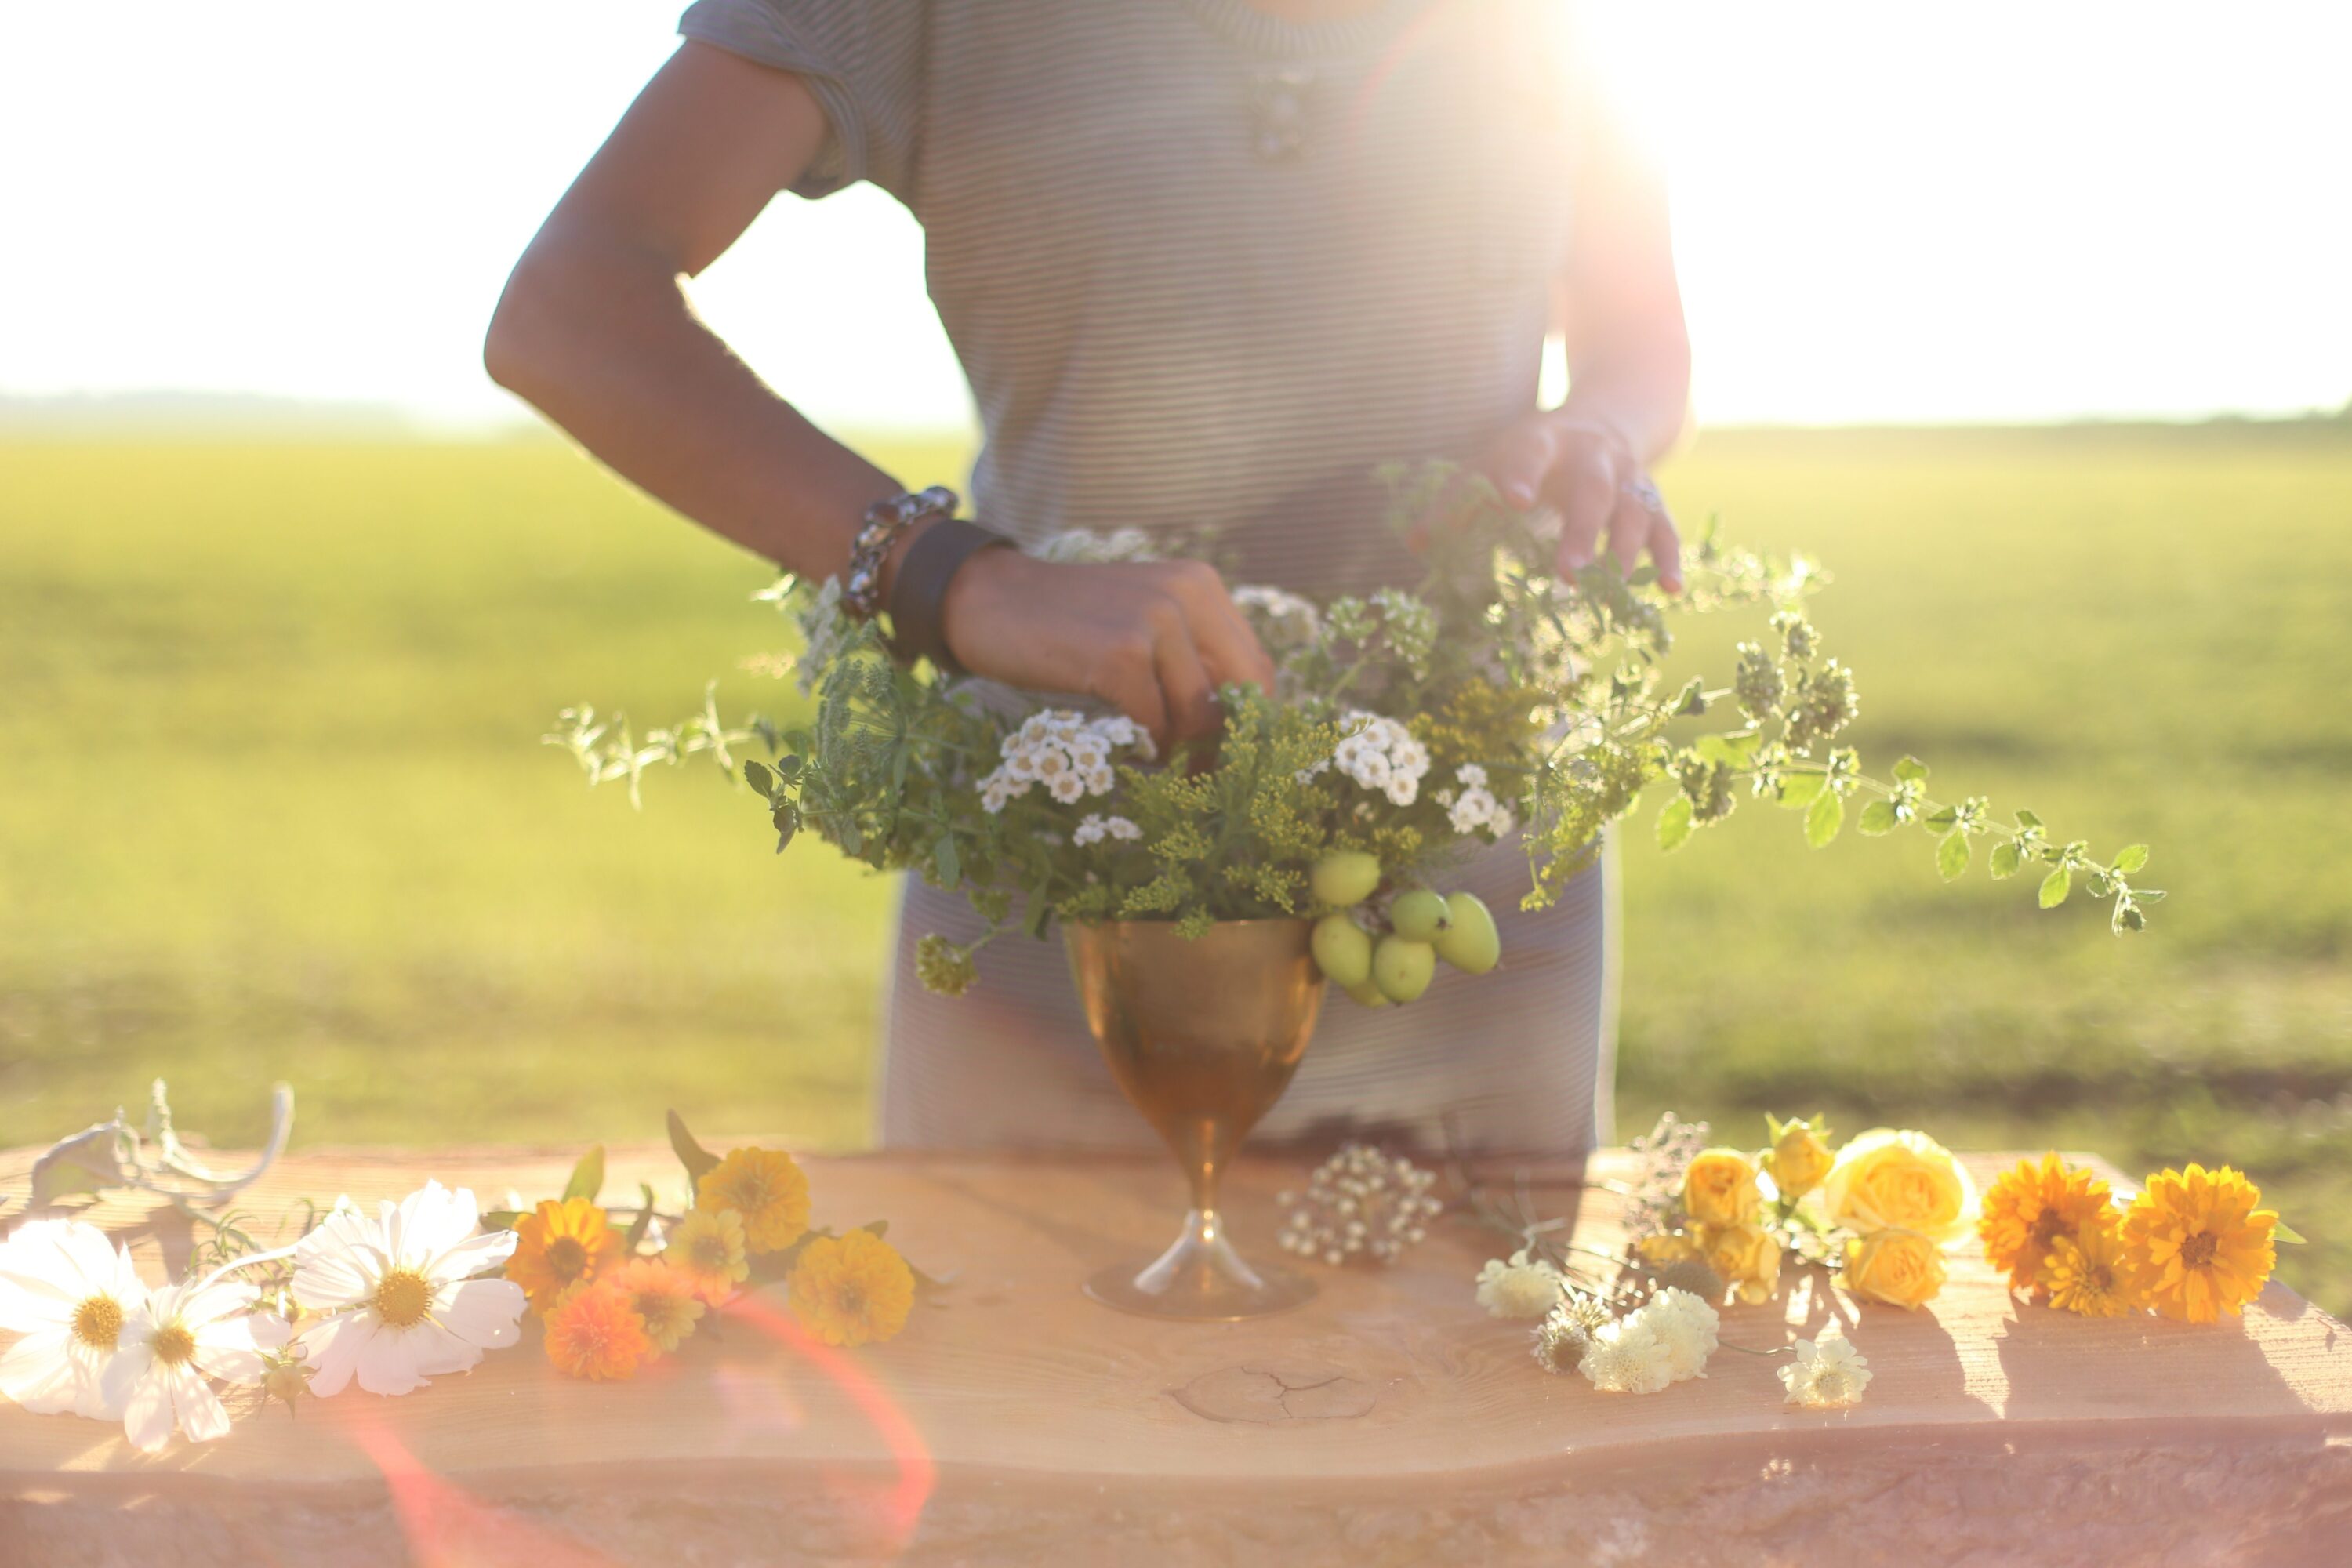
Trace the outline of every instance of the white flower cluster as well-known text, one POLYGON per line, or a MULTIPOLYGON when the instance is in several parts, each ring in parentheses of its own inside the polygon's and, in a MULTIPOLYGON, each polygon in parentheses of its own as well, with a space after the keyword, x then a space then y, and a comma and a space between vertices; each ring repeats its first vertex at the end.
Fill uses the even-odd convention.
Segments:
POLYGON ((1601 1393, 1656 1393, 1676 1382, 1705 1375, 1704 1367, 1719 1344, 1719 1318, 1714 1307, 1693 1292, 1667 1288, 1626 1315, 1595 1323, 1596 1313, 1571 1301, 1557 1306, 1538 1333, 1537 1358, 1554 1372, 1564 1371, 1572 1353, 1577 1370, 1601 1393))
POLYGON ((1286 1214, 1278 1244, 1286 1251, 1336 1266, 1361 1253, 1382 1264, 1394 1263, 1405 1247, 1424 1239, 1427 1224, 1444 1206, 1430 1192, 1436 1176, 1401 1156, 1391 1157, 1366 1144, 1348 1144, 1312 1173, 1305 1194, 1284 1191, 1276 1199, 1286 1214))
POLYGON ((794 665, 795 681, 803 696, 811 692, 856 634, 856 626, 841 607, 843 589, 839 577, 828 577, 813 600, 806 603, 796 612, 805 647, 794 665))
POLYGON ((1561 1303, 1563 1279, 1552 1264, 1523 1247, 1507 1259, 1488 1259, 1475 1280, 1476 1304, 1496 1319, 1542 1320, 1561 1303))
POLYGON ((1864 1357, 1847 1340, 1833 1331, 1822 1335, 1818 1341, 1799 1340, 1794 1342, 1795 1361, 1778 1369, 1778 1375, 1787 1391, 1785 1402, 1815 1408, 1836 1408, 1858 1403, 1874 1375, 1864 1357))
POLYGON ((1071 710, 1049 710, 1034 714, 1001 743, 1002 765, 979 781, 984 810, 994 815, 1034 784, 1043 786, 1056 803, 1071 805, 1087 796, 1108 794, 1116 784, 1110 757, 1120 747, 1131 748, 1148 760, 1153 752, 1150 735, 1129 719, 1118 715, 1090 720, 1071 710))
POLYGON ((1427 749, 1399 721, 1356 709, 1343 716, 1342 724, 1350 731, 1337 746, 1333 758, 1339 769, 1362 787, 1383 794, 1396 806, 1411 805, 1417 797, 1420 782, 1431 764, 1427 749))
POLYGON ((1103 533, 1083 529, 1066 530, 1049 536, 1028 551, 1034 557, 1059 563, 1104 563, 1124 562, 1150 562, 1162 559, 1151 536, 1141 529, 1128 527, 1103 533))
POLYGON ((1456 769, 1456 782, 1465 787, 1458 792, 1449 789, 1439 792, 1435 799, 1449 808, 1449 819, 1455 831, 1465 834, 1486 830, 1499 838, 1510 833, 1515 826, 1515 816, 1491 791, 1486 768, 1475 763, 1465 763, 1456 769))
POLYGON ((1080 847, 1089 846, 1108 838, 1123 841, 1133 841, 1141 838, 1141 829, 1130 820, 1116 815, 1108 816, 1089 813, 1081 822, 1071 836, 1074 844, 1080 847))
POLYGON ((1233 603, 1242 610, 1268 652, 1276 656, 1316 645, 1323 636, 1321 617, 1312 601, 1276 587, 1244 584, 1232 590, 1233 603))

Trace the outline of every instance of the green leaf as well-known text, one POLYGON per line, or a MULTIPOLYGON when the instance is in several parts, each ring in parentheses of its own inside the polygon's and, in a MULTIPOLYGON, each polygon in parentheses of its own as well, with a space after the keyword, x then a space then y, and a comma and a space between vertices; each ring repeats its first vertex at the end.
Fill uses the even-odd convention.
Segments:
POLYGON ((1679 848, 1689 839, 1694 829, 1694 815, 1691 804, 1687 797, 1676 795, 1661 808, 1656 824, 1656 841, 1662 851, 1671 852, 1679 848))
POLYGON ((753 789, 763 795, 772 796, 777 781, 772 770, 765 763, 754 759, 747 759, 742 766, 745 782, 753 789))
POLYGON ((482 1213, 479 1217, 480 1226, 485 1231, 511 1230, 522 1215, 522 1211, 505 1209, 493 1209, 482 1213))
POLYGON ((1778 799, 1781 805, 1793 809, 1808 806, 1822 794, 1828 783, 1825 775, 1818 773, 1801 773, 1788 777, 1782 783, 1778 799))
POLYGON ((1823 848, 1836 838, 1843 824, 1844 805, 1843 798, 1835 790, 1823 790, 1817 794, 1807 812, 1804 825, 1806 843, 1812 848, 1823 848))
POLYGON ((2045 910, 2056 907, 2065 900, 2071 889, 2071 869, 2063 864, 2048 874, 2041 884, 2039 894, 2039 906, 2045 910))
POLYGON ((2021 868, 2022 857, 2018 845, 2013 842, 2004 842, 1995 847, 1990 855, 1990 874, 1994 879, 2005 879, 2017 874, 2021 868))
POLYGON ((2274 1221, 2273 1231, 2274 1240, 2293 1245, 2308 1245, 2307 1239, 2286 1224, 2284 1219, 2274 1221))
POLYGON ((1894 804, 1887 801, 1873 801, 1864 807, 1859 820, 1859 831, 1865 836, 1882 836, 1891 832, 1900 824, 1894 804))
POLYGON ((2150 851, 2147 843, 2131 845, 2119 851, 2114 863, 2114 871, 2127 875, 2142 869, 2148 861, 2150 851))
POLYGON ((1700 736, 1694 743, 1693 748, 1703 759, 1734 768, 1744 767, 1751 762, 1756 742, 1755 736, 1728 736, 1718 733, 1700 736))
POLYGON ((2119 900, 2116 904, 2111 921, 2111 928, 2117 935, 2145 931, 2146 923, 2144 914, 2136 903, 2119 900))
POLYGON ((641 1184, 641 1205, 638 1213, 630 1225, 625 1235, 623 1249, 623 1257, 633 1256, 648 1233, 656 1205, 655 1191, 650 1184, 641 1184))
POLYGON ((941 835, 935 847, 934 859, 941 888, 953 891, 961 883, 960 858, 953 833, 948 832, 941 835))
POLYGON ((1956 880, 1966 872, 1970 860, 1970 847, 1968 836, 1964 832, 1948 832, 1940 841, 1937 852, 1937 867, 1944 881, 1956 880))
POLYGON ((1895 764, 1893 770, 1895 778, 1899 782, 1909 782, 1923 781, 1929 776, 1929 769, 1924 763, 1913 756, 1906 755, 1895 764))
POLYGON ((710 1153, 698 1143, 677 1111, 671 1109, 667 1117, 669 1142, 686 1170, 690 1186, 698 1187, 702 1176, 719 1163, 719 1157, 710 1153))
POLYGON ((1958 824, 1958 811, 1956 807, 1947 805, 1939 808, 1922 818, 1923 824, 1931 830, 1939 834, 1949 833, 1958 824))
POLYGON ((889 1222, 886 1219, 878 1219, 868 1223, 859 1227, 879 1238, 886 1237, 889 1222))
POLYGON ((593 1145, 583 1155, 573 1169, 562 1195, 566 1202, 573 1198, 584 1198, 593 1203, 599 1195, 604 1178, 604 1153, 603 1145, 593 1145))
POLYGON ((2014 814, 2015 819, 2021 828, 2037 829, 2042 826, 2042 821, 2035 813, 2025 809, 2019 809, 2014 814))

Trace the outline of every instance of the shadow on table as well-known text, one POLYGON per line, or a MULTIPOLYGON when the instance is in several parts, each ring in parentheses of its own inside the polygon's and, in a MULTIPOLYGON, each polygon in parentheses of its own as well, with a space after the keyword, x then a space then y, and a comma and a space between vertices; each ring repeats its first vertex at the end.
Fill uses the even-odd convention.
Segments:
POLYGON ((1937 1318, 1932 1306, 1914 1310, 1858 1300, 1833 1287, 1821 1271, 1808 1268, 1799 1273, 1793 1284, 1785 1286, 1778 1302, 1782 1311, 1800 1314, 1790 1319, 1793 1337, 1817 1339, 1834 1329, 1865 1352, 1874 1373, 1870 1399, 1880 1401, 1896 1400, 1939 1412, 1979 1412, 1996 1419, 2001 1413, 1988 1400, 1969 1391, 1966 1363, 1953 1334, 1937 1318))
MULTIPOLYGON (((2281 1376, 2242 1319, 2192 1325, 2144 1315, 2095 1320, 2013 1300, 2009 1316, 1993 1338, 2007 1391, 2003 1413, 2009 1418, 2096 1418, 2119 1415, 2253 1418, 2304 1415, 2313 1409, 2281 1376)), ((2283 1307, 2289 1304, 2283 1290, 2273 1288, 2283 1307)))

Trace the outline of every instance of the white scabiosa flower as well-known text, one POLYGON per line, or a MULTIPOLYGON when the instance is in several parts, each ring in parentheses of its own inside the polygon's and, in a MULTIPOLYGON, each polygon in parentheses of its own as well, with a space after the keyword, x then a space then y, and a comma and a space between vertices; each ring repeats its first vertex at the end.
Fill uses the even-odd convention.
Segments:
POLYGON ((1602 1326, 1594 1332, 1579 1365, 1580 1372, 1601 1392, 1648 1394, 1662 1391, 1673 1383, 1673 1349, 1658 1335, 1656 1321, 1638 1312, 1602 1326))
POLYGON ((323 1397, 339 1393, 355 1377, 362 1389, 381 1394, 406 1394, 437 1374, 470 1370, 487 1351, 514 1344, 526 1299, 521 1287, 508 1279, 474 1277, 506 1261, 517 1241, 511 1230, 477 1234, 478 1211, 473 1193, 430 1182, 395 1205, 387 1200, 373 1220, 353 1207, 340 1207, 298 1245, 291 1294, 303 1308, 320 1316, 302 1329, 298 1338, 315 1371, 310 1392, 323 1397))
POLYGON ((1874 1374, 1864 1356, 1842 1335, 1828 1332, 1816 1341, 1795 1341, 1795 1361, 1778 1369, 1778 1375, 1787 1392, 1784 1402, 1814 1408, 1834 1408, 1858 1404, 1874 1374))
POLYGON ((1705 1376, 1704 1365, 1719 1346, 1719 1316, 1716 1309, 1700 1296, 1687 1290, 1671 1288, 1661 1290, 1639 1310, 1669 1352, 1671 1375, 1675 1381, 1705 1376))
POLYGON ((101 1384, 101 1373, 117 1353, 122 1327, 145 1304, 147 1293, 125 1249, 113 1246, 100 1228, 79 1221, 59 1219, 27 1222, 0 1245, 0 1328, 23 1335, 0 1359, 0 1393, 32 1412, 114 1419, 122 1412, 110 1404, 101 1384))
POLYGON ((1544 1319, 1560 1303, 1562 1278, 1549 1262, 1533 1257, 1528 1249, 1522 1248, 1507 1259, 1488 1259, 1475 1279, 1476 1304, 1496 1318, 1530 1321, 1544 1319))
POLYGON ((226 1410, 206 1378, 249 1384, 259 1382, 268 1370, 261 1352, 284 1345, 289 1331, 283 1319, 253 1312, 259 1292, 254 1285, 216 1276, 155 1290, 124 1320, 119 1349, 102 1373, 109 1404, 121 1410, 127 1438, 142 1453, 161 1451, 177 1429, 193 1441, 210 1441, 226 1435, 230 1425, 226 1410))

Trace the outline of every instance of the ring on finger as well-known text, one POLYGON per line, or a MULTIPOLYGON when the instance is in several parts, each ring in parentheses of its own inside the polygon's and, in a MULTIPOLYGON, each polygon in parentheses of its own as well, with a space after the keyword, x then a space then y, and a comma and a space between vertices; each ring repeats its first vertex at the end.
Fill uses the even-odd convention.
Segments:
POLYGON ((1647 475, 1640 475, 1621 484, 1621 492, 1635 500, 1652 516, 1664 516, 1665 510, 1662 494, 1647 475))

